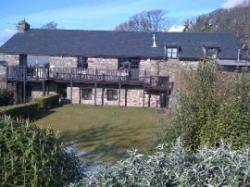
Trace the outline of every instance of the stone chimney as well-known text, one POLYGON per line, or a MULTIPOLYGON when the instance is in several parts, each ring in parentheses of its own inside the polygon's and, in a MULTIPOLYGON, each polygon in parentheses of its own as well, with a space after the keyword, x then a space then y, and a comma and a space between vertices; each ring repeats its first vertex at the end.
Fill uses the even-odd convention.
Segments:
POLYGON ((17 28, 18 32, 23 33, 28 30, 30 29, 30 24, 27 22, 26 21, 24 18, 23 21, 22 19, 19 23, 18 21, 17 28))

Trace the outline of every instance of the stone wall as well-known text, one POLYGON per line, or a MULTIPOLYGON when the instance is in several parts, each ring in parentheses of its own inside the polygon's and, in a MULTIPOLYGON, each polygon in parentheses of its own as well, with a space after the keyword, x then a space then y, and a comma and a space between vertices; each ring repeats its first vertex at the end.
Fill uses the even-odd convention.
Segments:
POLYGON ((19 55, 15 55, 5 54, 0 53, 0 61, 3 61, 8 63, 8 65, 18 65, 19 63, 19 55))
POLYGON ((49 57, 49 59, 50 67, 54 68, 55 67, 59 68, 62 67, 69 67, 76 68, 77 66, 77 57, 62 57, 56 56, 53 56, 49 57))
MULTIPOLYGON (((127 106, 130 107, 143 107, 143 90, 141 89, 128 89, 127 92, 127 106)), ((95 100, 94 96, 95 94, 95 90, 96 89, 92 88, 92 96, 90 100, 86 100, 81 97, 80 87, 72 87, 72 103, 75 104, 88 104, 93 105, 95 104, 95 100)), ((103 90, 104 97, 103 101, 105 106, 119 106, 119 99, 111 101, 107 99, 107 90, 110 89, 114 89, 112 88, 97 88, 96 91, 97 91, 96 96, 96 104, 100 106, 102 105, 102 92, 103 90)), ((159 107, 159 95, 151 94, 150 105, 151 108, 159 107)), ((120 106, 125 106, 125 94, 126 90, 124 89, 120 89, 120 106)), ((71 88, 67 86, 67 99, 71 100, 71 88)), ((145 94, 145 101, 144 106, 146 107, 148 106, 148 102, 149 96, 146 92, 145 94)), ((118 93, 119 93, 119 89, 115 89, 118 93)))
POLYGON ((118 68, 118 59, 112 58, 88 58, 88 68, 93 69, 104 69, 117 70, 118 68))

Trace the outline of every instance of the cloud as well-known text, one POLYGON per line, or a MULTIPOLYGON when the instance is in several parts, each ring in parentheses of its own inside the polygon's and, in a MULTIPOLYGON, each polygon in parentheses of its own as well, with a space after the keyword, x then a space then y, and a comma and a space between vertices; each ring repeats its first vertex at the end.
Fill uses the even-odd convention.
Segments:
POLYGON ((235 7, 239 5, 241 5, 245 3, 246 3, 250 4, 250 0, 225 0, 227 1, 222 4, 222 8, 226 8, 227 9, 235 7))
POLYGON ((182 25, 174 25, 173 27, 172 25, 168 31, 169 32, 183 32, 183 31, 185 27, 182 25))
POLYGON ((3 30, 0 32, 0 46, 5 42, 13 35, 16 33, 16 30, 11 29, 7 28, 3 30))

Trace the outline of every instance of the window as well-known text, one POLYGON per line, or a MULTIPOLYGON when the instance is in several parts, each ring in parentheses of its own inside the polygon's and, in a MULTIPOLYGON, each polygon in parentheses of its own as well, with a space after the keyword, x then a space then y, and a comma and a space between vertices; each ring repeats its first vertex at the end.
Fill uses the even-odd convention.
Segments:
POLYGON ((27 64, 30 65, 36 65, 34 64, 44 65, 49 64, 49 56, 40 56, 28 55, 27 58, 27 64))
POLYGON ((108 89, 107 92, 107 100, 110 101, 117 100, 118 99, 118 95, 117 90, 113 89, 108 89))
POLYGON ((173 59, 177 58, 178 52, 178 48, 167 48, 167 57, 170 58, 175 58, 173 59))
POLYGON ((84 68, 84 69, 88 68, 88 61, 87 63, 88 58, 82 56, 78 56, 77 63, 77 67, 80 68, 84 68))
POLYGON ((122 68, 125 69, 131 69, 129 68, 133 69, 137 69, 139 68, 139 64, 140 60, 139 58, 121 58, 119 59, 118 60, 118 69, 122 68))
POLYGON ((206 51, 206 57, 209 58, 216 59, 218 55, 218 49, 214 48, 207 48, 206 51))
POLYGON ((92 98, 92 88, 83 88, 82 91, 82 99, 87 100, 91 100, 92 98))

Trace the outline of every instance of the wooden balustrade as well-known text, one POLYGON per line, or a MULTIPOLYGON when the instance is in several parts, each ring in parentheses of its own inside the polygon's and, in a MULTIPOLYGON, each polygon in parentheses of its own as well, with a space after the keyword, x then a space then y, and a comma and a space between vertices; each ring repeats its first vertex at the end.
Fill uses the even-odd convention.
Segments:
POLYGON ((150 73, 145 71, 140 71, 137 69, 129 71, 127 70, 100 69, 94 69, 72 68, 68 68, 63 67, 61 68, 55 67, 35 66, 23 66, 19 65, 17 66, 8 66, 6 74, 9 80, 16 81, 21 81, 25 79, 27 81, 44 81, 49 80, 69 82, 108 82, 113 83, 132 82, 144 84, 147 87, 152 87, 162 89, 169 87, 169 77, 154 76, 150 76, 150 73))

